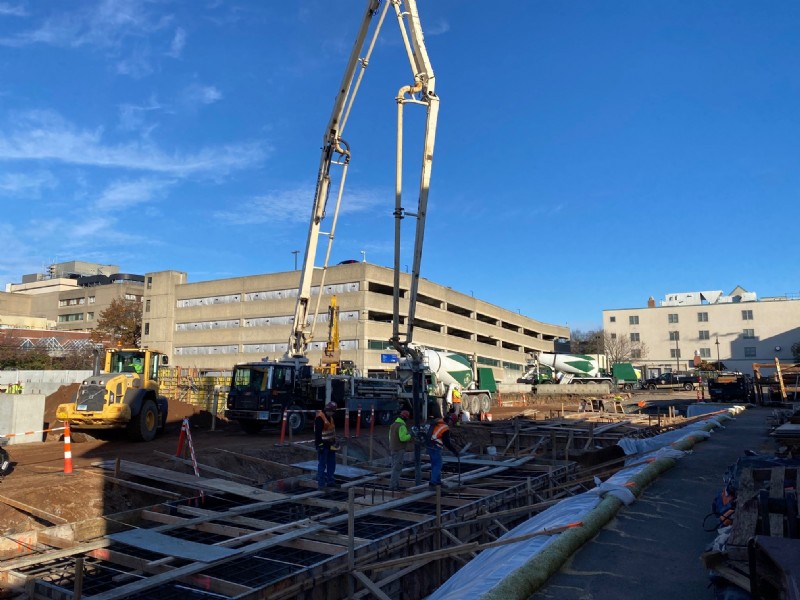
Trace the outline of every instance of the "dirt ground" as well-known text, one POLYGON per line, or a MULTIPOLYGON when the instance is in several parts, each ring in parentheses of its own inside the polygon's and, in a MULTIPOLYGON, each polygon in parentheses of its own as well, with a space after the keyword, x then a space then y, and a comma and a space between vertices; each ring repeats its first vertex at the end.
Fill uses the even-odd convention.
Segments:
MULTIPOLYGON (((5 535, 111 514, 164 502, 165 496, 136 491, 108 480, 109 472, 93 466, 104 460, 112 464, 118 459, 156 466, 186 473, 193 473, 193 466, 173 461, 178 451, 181 424, 185 418, 189 418, 192 443, 201 474, 210 477, 218 476, 203 467, 235 473, 257 487, 290 476, 311 477, 311 473, 291 466, 296 463, 315 460, 314 449, 300 445, 280 445, 280 432, 277 427, 269 428, 254 436, 243 433, 237 424, 217 419, 189 404, 170 402, 167 430, 150 443, 132 443, 119 433, 92 434, 73 432, 71 445, 72 459, 67 460, 61 431, 49 433, 45 442, 6 446, 15 469, 0 482, 0 531, 5 535), (65 469, 71 461, 73 473, 65 474, 65 469)), ((535 397, 493 408, 492 421, 512 418, 517 415, 540 419, 557 416, 563 408, 576 411, 578 397, 554 398, 535 397)), ((351 437, 347 442, 349 456, 381 458, 388 455, 387 428, 376 426, 372 437, 368 427, 362 427, 358 438, 351 437)), ((477 423, 453 429, 453 436, 458 447, 470 442, 476 447, 489 444, 487 428, 477 423)), ((55 418, 56 405, 75 398, 76 385, 63 387, 46 399, 45 420, 53 427, 62 426, 55 418)), ((314 435, 309 431, 293 437, 293 441, 310 440, 314 435)), ((184 454, 188 457, 188 446, 184 444, 184 454)), ((351 427, 350 436, 355 435, 355 428, 351 427)))

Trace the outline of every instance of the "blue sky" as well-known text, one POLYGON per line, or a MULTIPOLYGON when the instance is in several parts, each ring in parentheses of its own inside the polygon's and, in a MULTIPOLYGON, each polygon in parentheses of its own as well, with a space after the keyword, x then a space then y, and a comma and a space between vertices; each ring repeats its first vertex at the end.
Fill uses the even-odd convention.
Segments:
MULTIPOLYGON (((419 10, 441 102, 422 270, 422 276, 539 320, 585 330, 601 326, 602 309, 644 306, 648 297, 693 290, 731 290, 738 284, 761 295, 799 294, 795 249, 800 216, 797 200, 800 174, 800 3, 789 1, 529 1, 500 5, 472 0, 419 0, 419 10)), ((122 0, 51 2, 1 0, 0 11, 0 286, 59 261, 82 260, 118 264, 125 273, 180 269, 197 281, 294 269, 294 250, 304 249, 322 136, 365 3, 361 0, 287 2, 175 0, 122 0)), ((353 156, 331 261, 358 259, 391 267, 393 242, 395 94, 411 77, 395 22, 387 21, 345 134, 353 156)), ((414 146, 408 150, 409 186, 416 183, 414 146)), ((409 145, 422 133, 410 118, 409 145)), ((412 210, 417 198, 410 192, 404 205, 412 210)), ((405 235, 409 247, 413 232, 410 218, 405 235)))

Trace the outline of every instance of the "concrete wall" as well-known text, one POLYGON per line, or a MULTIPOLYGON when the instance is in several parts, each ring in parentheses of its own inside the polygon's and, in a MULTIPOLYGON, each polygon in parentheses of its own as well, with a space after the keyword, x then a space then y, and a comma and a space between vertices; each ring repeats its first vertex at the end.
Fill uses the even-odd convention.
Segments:
POLYGON ((25 394, 21 395, 11 394, 0 394, 0 435, 6 435, 32 431, 40 432, 7 438, 9 445, 42 441, 44 436, 41 432, 44 428, 43 421, 45 396, 41 394, 25 394))
POLYGON ((92 374, 92 370, 6 370, 0 372, 0 389, 6 389, 10 385, 18 381, 22 383, 23 389, 23 395, 36 394, 50 395, 56 391, 62 386, 74 383, 79 383, 92 374))

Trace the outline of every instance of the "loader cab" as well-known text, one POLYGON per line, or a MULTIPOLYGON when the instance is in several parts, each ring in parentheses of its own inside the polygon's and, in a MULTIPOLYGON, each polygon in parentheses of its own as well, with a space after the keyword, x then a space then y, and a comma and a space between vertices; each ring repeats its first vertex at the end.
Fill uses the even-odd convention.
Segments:
POLYGON ((131 373, 143 375, 149 380, 156 380, 159 368, 168 364, 166 355, 146 350, 130 349, 132 350, 107 350, 105 365, 105 372, 110 373, 131 373))

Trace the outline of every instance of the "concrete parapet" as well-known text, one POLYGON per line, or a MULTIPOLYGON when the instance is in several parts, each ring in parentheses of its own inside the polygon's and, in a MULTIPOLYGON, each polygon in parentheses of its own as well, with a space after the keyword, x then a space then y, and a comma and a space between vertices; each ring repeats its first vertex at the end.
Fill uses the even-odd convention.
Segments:
POLYGON ((43 421, 45 396, 41 394, 0 394, 0 435, 7 436, 11 434, 20 434, 26 432, 36 432, 22 435, 12 435, 7 438, 9 444, 14 444, 34 442, 41 442, 44 435, 42 431, 45 427, 43 421))

